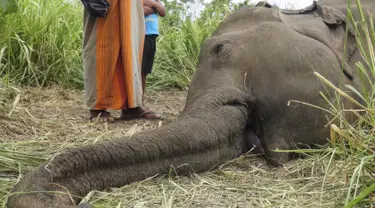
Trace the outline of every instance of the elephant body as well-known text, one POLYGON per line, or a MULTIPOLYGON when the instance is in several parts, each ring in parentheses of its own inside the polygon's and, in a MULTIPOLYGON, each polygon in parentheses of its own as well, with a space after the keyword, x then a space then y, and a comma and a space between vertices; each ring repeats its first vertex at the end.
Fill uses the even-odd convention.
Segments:
MULTIPOLYGON (((71 149, 56 156, 42 164, 18 182, 12 192, 24 192, 8 197, 8 207, 12 208, 75 207, 82 197, 93 189, 100 190, 112 187, 119 187, 158 174, 168 173, 172 165, 179 174, 207 171, 250 150, 255 146, 255 152, 264 154, 272 166, 286 163, 292 158, 290 153, 276 153, 273 149, 290 149, 328 143, 329 129, 324 126, 328 121, 324 111, 301 104, 287 104, 291 100, 297 100, 327 108, 327 102, 319 95, 319 91, 326 92, 323 83, 312 74, 317 72, 329 80, 336 86, 350 85, 359 88, 359 80, 354 63, 361 60, 361 56, 355 44, 355 33, 350 32, 347 43, 347 55, 343 55, 346 19, 346 0, 320 0, 310 7, 299 11, 290 11, 268 6, 241 9, 228 16, 204 43, 201 50, 197 69, 190 84, 184 110, 177 120, 163 127, 138 133, 130 138, 120 138, 97 144, 71 149), (60 195, 46 191, 64 192, 69 194, 60 195)), ((362 0, 365 9, 370 12, 374 12, 372 0, 362 0)), ((350 102, 344 102, 346 108, 355 108, 350 102)), ((352 4, 352 10, 356 17, 357 8, 352 4)), ((330 95, 334 95, 333 90, 328 89, 330 95)))

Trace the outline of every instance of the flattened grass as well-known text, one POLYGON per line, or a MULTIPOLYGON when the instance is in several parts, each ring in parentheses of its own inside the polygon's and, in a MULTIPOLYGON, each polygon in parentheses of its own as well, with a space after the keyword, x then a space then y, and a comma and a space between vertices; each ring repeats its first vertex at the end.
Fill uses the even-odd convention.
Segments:
MULTIPOLYGON (((357 158, 351 157, 344 159, 337 157, 339 149, 327 148, 318 153, 306 156, 306 158, 293 161, 284 167, 276 168, 269 167, 264 160, 253 155, 246 155, 222 165, 218 169, 211 172, 190 175, 186 177, 176 176, 173 171, 168 175, 155 177, 106 192, 92 191, 83 199, 92 203, 97 207, 238 207, 342 207, 350 189, 350 178, 357 165, 357 158)), ((183 107, 186 91, 177 91, 172 93, 156 91, 150 93, 148 103, 152 103, 155 108, 161 110, 168 120, 161 122, 155 121, 134 121, 113 125, 107 125, 88 122, 81 91, 80 92, 58 89, 20 89, 20 99, 11 116, 0 120, 0 133, 7 136, 2 138, 3 143, 0 150, 6 150, 5 154, 0 153, 5 159, 0 159, 1 163, 6 166, 5 172, 0 171, 0 203, 4 203, 8 193, 19 177, 25 174, 42 161, 65 149, 98 142, 124 135, 129 135, 151 128, 156 128, 175 119, 183 107)), ((13 108, 11 99, 6 108, 7 113, 13 108)))

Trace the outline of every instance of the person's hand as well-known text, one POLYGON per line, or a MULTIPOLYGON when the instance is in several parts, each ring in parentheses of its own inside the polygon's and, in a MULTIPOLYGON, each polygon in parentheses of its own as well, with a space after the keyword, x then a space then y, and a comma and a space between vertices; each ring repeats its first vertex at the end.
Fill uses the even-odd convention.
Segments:
MULTIPOLYGON (((143 0, 144 9, 148 7, 154 10, 159 16, 164 17, 165 15, 165 10, 164 6, 160 3, 155 1, 156 0, 143 0)), ((147 13, 148 15, 148 12, 144 12, 147 13)), ((157 0, 159 1, 161 0, 157 0)))
POLYGON ((143 6, 144 11, 144 15, 147 16, 154 13, 156 12, 151 8, 147 6, 143 6))
POLYGON ((154 8, 154 4, 155 4, 154 0, 143 0, 143 5, 151 8, 154 8))

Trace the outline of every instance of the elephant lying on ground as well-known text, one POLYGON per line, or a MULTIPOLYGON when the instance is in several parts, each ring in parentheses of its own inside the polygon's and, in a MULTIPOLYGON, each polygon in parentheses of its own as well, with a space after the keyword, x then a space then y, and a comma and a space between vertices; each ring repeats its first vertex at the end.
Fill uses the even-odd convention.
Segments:
MULTIPOLYGON (((290 149, 326 143, 330 131, 323 126, 328 122, 323 111, 304 105, 287 105, 289 100, 297 100, 325 107, 327 103, 319 96, 319 91, 325 92, 324 86, 312 73, 316 71, 336 85, 349 84, 358 87, 358 76, 354 69, 354 63, 361 60, 360 52, 356 49, 354 33, 349 33, 347 55, 342 57, 345 29, 346 0, 321 0, 312 6, 303 10, 293 12, 276 8, 258 7, 242 9, 233 13, 224 20, 210 38, 206 40, 201 50, 198 67, 190 85, 184 110, 176 121, 163 127, 138 133, 131 138, 120 138, 98 144, 81 147, 64 152, 45 162, 18 182, 8 200, 8 207, 15 208, 74 207, 91 189, 101 190, 113 187, 119 187, 158 174, 168 173, 171 166, 175 167, 178 174, 187 174, 192 171, 199 172, 206 171, 229 160, 233 159, 250 150, 257 143, 256 151, 263 153, 272 166, 285 163, 291 159, 290 153, 276 153, 273 149, 290 149), (344 71, 340 68, 343 62, 344 71), (45 193, 50 190, 56 193, 45 193), (55 194, 60 191, 66 194, 55 194)), ((365 10, 374 12, 372 0, 362 1, 365 10)), ((352 11, 358 17, 357 10, 353 3, 352 11)), ((346 108, 355 108, 348 103, 345 103, 346 108)))

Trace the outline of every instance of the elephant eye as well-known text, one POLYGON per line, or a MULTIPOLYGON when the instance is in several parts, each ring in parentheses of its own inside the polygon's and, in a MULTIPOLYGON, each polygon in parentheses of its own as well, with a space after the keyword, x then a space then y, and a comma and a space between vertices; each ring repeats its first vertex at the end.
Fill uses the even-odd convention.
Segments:
POLYGON ((221 44, 216 44, 213 49, 213 52, 219 56, 220 53, 223 47, 223 44, 219 43, 221 44))
POLYGON ((230 53, 233 46, 233 44, 228 41, 222 41, 224 42, 217 43, 213 48, 213 53, 218 57, 228 56, 230 53))

